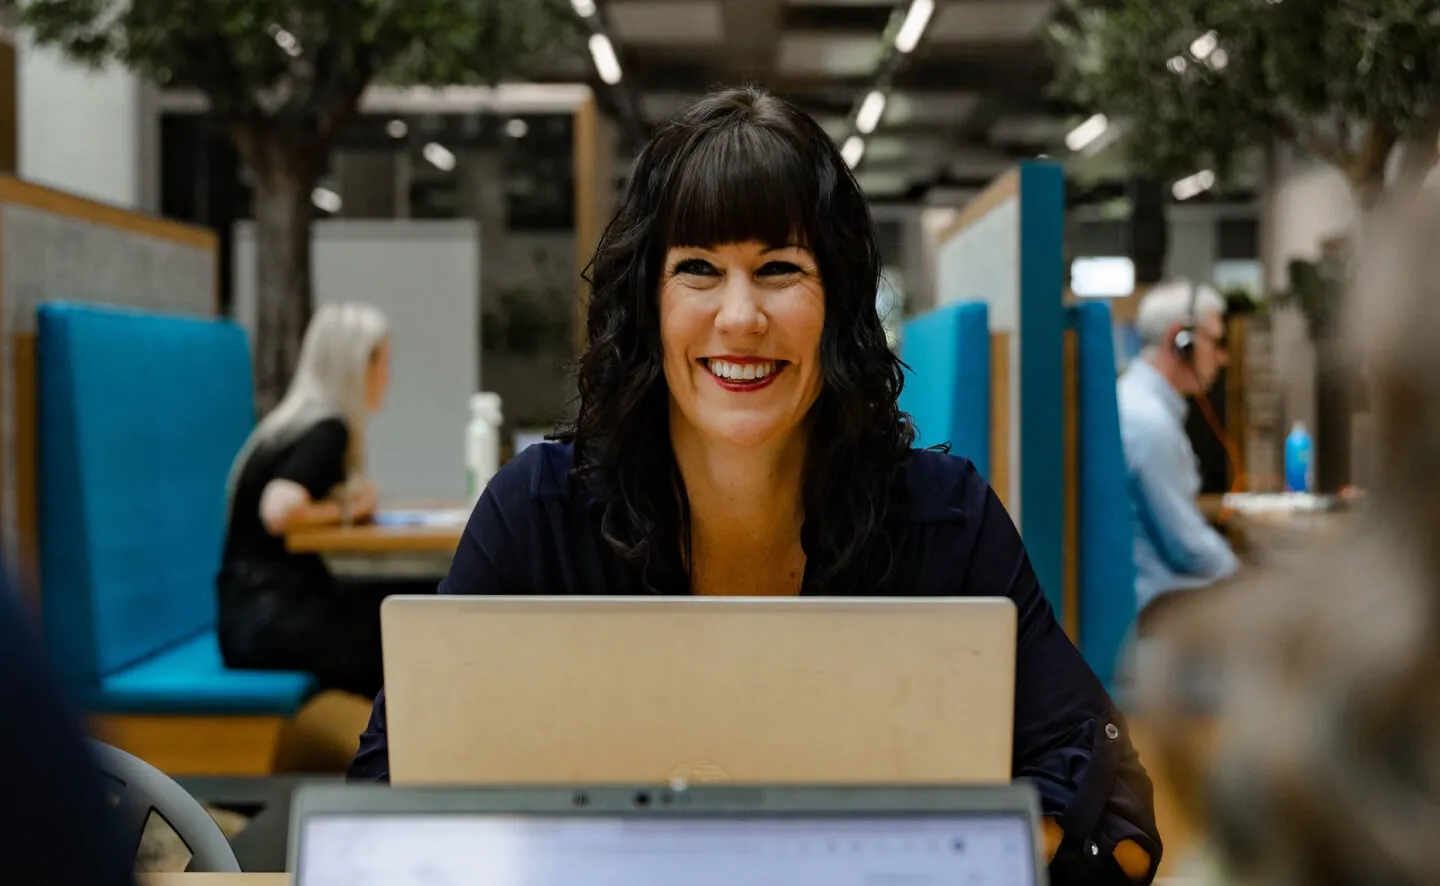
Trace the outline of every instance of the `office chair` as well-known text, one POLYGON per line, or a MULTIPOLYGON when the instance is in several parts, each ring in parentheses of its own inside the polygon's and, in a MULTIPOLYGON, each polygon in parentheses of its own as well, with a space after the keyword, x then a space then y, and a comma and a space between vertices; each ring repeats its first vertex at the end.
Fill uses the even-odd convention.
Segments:
POLYGON ((157 814, 168 823, 192 854, 188 871, 212 873, 239 873, 241 868, 228 839, 203 806, 166 774, 140 759, 102 742, 89 740, 92 757, 105 778, 107 795, 119 833, 132 858, 137 856, 150 814, 157 814))

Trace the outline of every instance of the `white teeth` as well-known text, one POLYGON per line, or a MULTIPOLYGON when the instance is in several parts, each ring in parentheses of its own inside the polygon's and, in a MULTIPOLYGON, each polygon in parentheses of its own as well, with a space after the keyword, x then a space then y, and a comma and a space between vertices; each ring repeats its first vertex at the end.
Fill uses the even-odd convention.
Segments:
POLYGON ((775 371, 776 365, 774 361, 740 364, 717 359, 706 360, 708 370, 718 377, 730 380, 745 381, 764 379, 775 371))

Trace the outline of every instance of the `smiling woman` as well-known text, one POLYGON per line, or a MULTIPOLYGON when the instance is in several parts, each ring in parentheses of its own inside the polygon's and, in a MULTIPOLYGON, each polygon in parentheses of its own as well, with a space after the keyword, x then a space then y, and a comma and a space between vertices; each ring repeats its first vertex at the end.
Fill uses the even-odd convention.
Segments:
POLYGON ((582 394, 578 418, 562 437, 574 444, 576 475, 600 480, 614 494, 606 511, 607 539, 655 587, 673 586, 678 575, 693 592, 750 593, 801 590, 801 574, 759 571, 767 563, 803 564, 803 582, 831 593, 871 593, 891 570, 882 528, 897 509, 897 479, 910 454, 914 430, 895 404, 904 378, 874 306, 882 262, 866 200, 828 137, 810 117, 759 91, 741 90, 714 96, 662 128, 638 158, 632 186, 600 244, 590 270, 589 344, 578 375, 582 394), (760 361, 775 364, 774 381, 753 387, 735 384, 732 368, 760 361), (705 550, 727 550, 735 542, 767 557, 733 557, 721 575, 704 567, 705 550), (757 567, 754 574, 734 574, 739 562, 757 567), (831 519, 804 522, 803 515, 824 513, 831 519), (827 482, 838 474, 851 479, 846 485, 827 482), (717 463, 718 453, 739 453, 717 463))
MULTIPOLYGON (((1018 610, 1013 773, 1034 783, 1041 794, 1056 883, 1122 883, 1150 878, 1161 853, 1150 807, 1151 789, 1111 701, 1054 620, 1016 531, 995 494, 967 460, 914 448, 913 425, 897 404, 904 377, 877 310, 880 258, 868 205, 838 151, 816 123, 791 105, 752 88, 718 93, 661 127, 637 159, 627 190, 590 266, 586 349, 578 369, 579 412, 555 443, 532 446, 497 473, 476 507, 441 591, 454 594, 1009 597, 1018 610)), ((388 777, 383 693, 351 774, 376 780, 388 777)))

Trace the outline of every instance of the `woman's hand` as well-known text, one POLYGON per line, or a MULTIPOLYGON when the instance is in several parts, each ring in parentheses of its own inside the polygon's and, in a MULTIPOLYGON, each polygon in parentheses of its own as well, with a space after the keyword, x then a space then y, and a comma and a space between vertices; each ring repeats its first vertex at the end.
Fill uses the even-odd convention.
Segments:
POLYGON ((347 508, 348 514, 353 521, 359 522, 371 519, 374 515, 378 506, 378 490, 372 482, 366 481, 349 493, 347 499, 347 508))
MULTIPOLYGON (((1125 874, 1132 880, 1138 882, 1150 872, 1151 859, 1147 852, 1132 840, 1124 840, 1117 845, 1113 853, 1115 860, 1125 874)), ((1042 819, 1042 832, 1044 843, 1045 859, 1048 865, 1054 858, 1065 835, 1054 818, 1047 817, 1042 819)))

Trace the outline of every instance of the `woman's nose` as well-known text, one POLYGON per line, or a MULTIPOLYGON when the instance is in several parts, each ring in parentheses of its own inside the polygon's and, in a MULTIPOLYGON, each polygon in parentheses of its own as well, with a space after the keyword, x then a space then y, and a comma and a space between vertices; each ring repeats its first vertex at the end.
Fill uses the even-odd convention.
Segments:
POLYGON ((715 323, 720 332, 735 335, 755 335, 764 333, 768 322, 760 301, 760 294, 753 282, 742 275, 731 275, 724 287, 721 304, 715 323))

